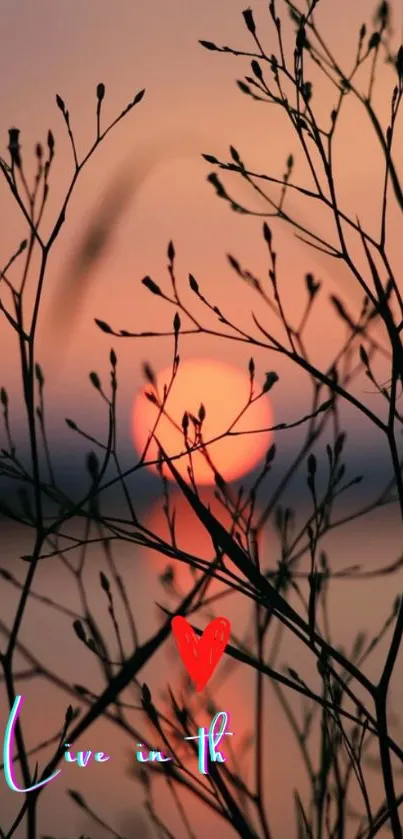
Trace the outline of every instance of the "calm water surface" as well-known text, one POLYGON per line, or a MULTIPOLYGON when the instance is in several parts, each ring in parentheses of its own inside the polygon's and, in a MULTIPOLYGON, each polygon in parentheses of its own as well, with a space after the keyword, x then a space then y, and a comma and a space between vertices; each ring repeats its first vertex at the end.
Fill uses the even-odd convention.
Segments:
MULTIPOLYGON (((66 795, 66 789, 77 789, 97 814, 128 838, 149 836, 142 812, 143 788, 129 775, 137 743, 106 720, 96 723, 75 748, 101 750, 112 757, 106 764, 92 764, 85 770, 63 763, 62 774, 43 791, 39 812, 40 835, 75 837, 81 833, 101 839, 109 834, 89 820, 66 795)), ((266 799, 274 839, 295 836, 293 790, 298 789, 303 799, 308 790, 303 764, 292 733, 270 682, 266 685, 264 726, 266 799)), ((104 684, 97 662, 78 640, 72 628, 73 617, 55 610, 50 604, 31 599, 19 638, 46 667, 71 684, 79 683, 99 692, 104 684)), ((350 653, 356 633, 368 630, 372 637, 385 622, 395 597, 403 588, 401 571, 377 579, 333 581, 328 598, 332 642, 350 653)), ((371 516, 371 527, 364 518, 326 536, 323 544, 334 571, 358 564, 367 572, 394 562, 401 552, 402 540, 398 517, 385 510, 371 516)), ((169 562, 155 554, 123 543, 115 551, 115 561, 124 581, 142 642, 157 629, 162 615, 156 604, 172 606, 172 600, 158 578, 169 562)), ((254 780, 250 751, 242 752, 242 746, 254 733, 254 674, 245 667, 241 670, 224 659, 205 692, 214 699, 218 707, 230 713, 233 752, 227 751, 228 766, 241 765, 247 779, 254 780)), ((48 738, 62 726, 67 703, 79 704, 41 677, 29 682, 18 681, 17 688, 26 698, 23 714, 24 731, 29 748, 48 738)), ((34 591, 79 614, 82 610, 75 580, 58 559, 42 561, 36 577, 34 591)), ((178 694, 183 684, 183 670, 171 637, 139 677, 148 684, 158 707, 164 707, 164 694, 169 683, 178 694)), ((107 603, 99 583, 99 570, 107 571, 104 556, 96 546, 89 551, 84 576, 89 603, 110 645, 111 655, 116 655, 107 603)), ((320 691, 320 681, 314 662, 296 638, 285 635, 276 664, 277 668, 292 667, 316 690, 320 691)), ((186 793, 180 793, 197 838, 229 839, 235 832, 186 793)), ((251 640, 251 606, 237 594, 218 603, 215 612, 231 619, 234 638, 251 640)), ((21 580, 26 567, 16 558, 30 550, 29 534, 4 529, 1 565, 21 580)), ((210 555, 209 542, 181 503, 177 502, 179 544, 186 550, 193 549, 206 557, 210 555)), ((185 839, 187 835, 165 784, 156 782, 155 801, 177 839, 185 839)), ((7 787, 3 773, 0 777, 1 826, 6 829, 17 811, 21 798, 7 787)), ((403 744, 398 723, 402 705, 402 659, 398 659, 389 706, 397 727, 392 732, 399 743, 403 744)), ((8 626, 14 615, 19 593, 15 587, 2 580, 0 587, 1 617, 8 626)), ((277 557, 275 535, 269 531, 262 542, 263 564, 274 567, 277 557)), ((382 643, 364 667, 371 679, 379 674, 387 643, 382 643)), ((158 747, 140 712, 133 711, 132 722, 154 748, 158 747)), ((367 781, 377 807, 380 802, 380 787, 376 770, 367 770, 367 781)), ((164 535, 161 511, 156 507, 148 512, 149 524, 164 535)), ((189 568, 179 568, 176 583, 184 590, 193 582, 189 568)), ((6 723, 8 713, 4 688, 0 692, 0 718, 6 723)), ((312 760, 318 761, 319 743, 316 731, 312 739, 312 760)), ((292 697, 292 704, 302 720, 301 699, 292 697)), ((130 652, 130 635, 122 619, 123 638, 130 652)), ((138 705, 138 691, 127 692, 127 701, 138 705)), ((189 768, 197 772, 196 760, 189 757, 189 768)), ((46 748, 39 757, 41 767, 49 752, 46 748)), ((199 625, 204 626, 210 618, 206 611, 199 625)), ((17 832, 17 839, 25 835, 22 829, 17 832)), ((21 670, 27 666, 21 658, 21 670)), ((293 605, 301 608, 296 598, 293 605)))

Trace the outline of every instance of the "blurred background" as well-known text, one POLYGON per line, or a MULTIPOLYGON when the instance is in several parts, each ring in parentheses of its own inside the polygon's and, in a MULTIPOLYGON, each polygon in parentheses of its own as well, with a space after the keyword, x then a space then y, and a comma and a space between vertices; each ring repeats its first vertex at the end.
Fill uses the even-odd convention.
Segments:
MULTIPOLYGON (((119 449, 125 469, 137 461, 133 430, 133 404, 143 382, 142 365, 147 360, 157 372, 172 361, 173 338, 117 339, 98 330, 94 317, 131 332, 170 331, 175 310, 140 284, 146 274, 168 291, 166 244, 175 241, 178 286, 187 304, 210 327, 212 322, 188 290, 188 273, 195 275, 205 296, 239 326, 253 330, 251 309, 266 323, 260 299, 231 271, 225 254, 231 253, 257 276, 267 277, 267 254, 261 234, 261 219, 233 214, 205 180, 212 169, 201 156, 202 152, 227 159, 231 143, 250 167, 281 178, 295 141, 282 113, 242 96, 234 81, 250 71, 246 60, 207 52, 198 44, 199 38, 248 50, 250 43, 242 19, 243 0, 175 0, 134 3, 129 0, 68 0, 5 0, 2 10, 0 113, 2 156, 7 157, 8 128, 19 127, 24 160, 33 173, 35 142, 45 142, 49 127, 55 135, 56 157, 44 227, 49 233, 73 173, 72 151, 54 95, 60 94, 68 107, 79 154, 83 158, 95 136, 96 85, 102 81, 107 86, 102 118, 108 123, 145 87, 145 97, 104 141, 79 178, 60 238, 50 258, 38 331, 38 358, 44 371, 48 430, 58 479, 69 492, 79 493, 88 480, 83 467, 88 446, 64 424, 67 416, 94 436, 106 436, 107 415, 87 376, 95 369, 106 382, 111 345, 118 355, 119 393, 119 449), (81 259, 86 236, 106 223, 108 236, 99 258, 87 266, 81 259)), ((129 747, 136 747, 106 722, 99 722, 81 748, 106 751, 113 760, 84 770, 67 766, 41 799, 40 826, 42 835, 104 835, 99 826, 95 830, 66 796, 66 788, 77 788, 97 811, 129 837, 148 835, 141 809, 142 791, 129 775, 129 747)), ((349 279, 340 268, 296 240, 291 229, 275 220, 272 226, 281 286, 291 320, 301 312, 305 299, 304 275, 310 270, 325 283, 309 329, 311 356, 321 366, 332 360, 345 333, 328 300, 329 293, 340 293, 357 314, 360 302, 349 279)), ((340 201, 371 230, 377 230, 383 162, 362 110, 348 104, 336 150, 340 201)), ((40 659, 74 683, 96 684, 98 672, 72 632, 70 619, 33 601, 28 608, 21 636, 40 659)), ((267 692, 267 792, 274 835, 289 836, 294 816, 289 804, 293 787, 305 788, 302 765, 275 695, 267 692)), ((392 563, 402 548, 398 512, 387 510, 330 534, 326 548, 335 568, 359 564, 368 569, 392 563)), ((355 634, 370 625, 374 633, 385 619, 400 588, 400 575, 375 582, 335 583, 330 603, 334 639, 349 651, 355 634)), ((389 476, 388 456, 381 437, 360 413, 346 406, 342 417, 348 433, 346 453, 350 478, 362 473, 366 481, 352 491, 340 515, 377 493, 389 476)), ((144 640, 159 624, 156 603, 165 597, 160 579, 167 562, 148 552, 121 545, 116 556, 144 640)), ((310 410, 311 390, 307 377, 280 357, 255 351, 256 377, 262 384, 266 371, 275 370, 281 378, 270 395, 269 409, 275 422, 292 422, 310 410)), ((373 8, 368 0, 337 4, 322 0, 319 14, 323 33, 347 68, 352 65, 360 24, 371 19, 373 8)), ((29 451, 16 344, 4 320, 0 332, 0 384, 9 391, 11 428, 22 457, 29 451)), ((23 718, 32 745, 62 723, 66 701, 62 692, 38 679, 27 691, 23 718)), ((215 701, 230 713, 235 741, 251 730, 252 683, 237 670, 210 683, 215 701)), ((242 344, 208 336, 181 337, 180 359, 204 358, 246 372, 250 353, 242 344)), ((77 591, 60 564, 49 560, 40 566, 34 590, 77 610, 77 591)), ((0 186, 1 264, 5 264, 27 231, 4 181, 0 186)), ((154 473, 141 471, 130 485, 136 503, 147 521, 163 532, 160 483, 154 473)), ((170 640, 142 678, 157 696, 183 674, 170 640)), ((32 534, 2 523, 2 566, 23 579, 20 557, 32 549, 32 534)), ((279 449, 270 487, 278 482, 303 440, 302 428, 265 437, 261 456, 272 439, 279 449)), ((176 495, 177 517, 182 543, 210 554, 195 520, 180 497, 176 495)), ((98 582, 103 560, 94 548, 88 562, 87 586, 102 627, 110 626, 98 582)), ((230 837, 233 833, 192 803, 200 829, 196 836, 230 837)), ((297 218, 327 232, 332 225, 322 212, 297 201, 292 206, 297 218)), ((18 600, 18 589, 0 581, 1 620, 10 625, 18 600)), ((250 621, 243 602, 233 596, 226 607, 238 637, 247 630, 250 621)), ((392 70, 381 65, 376 96, 381 116, 387 113, 392 70)), ((1 822, 5 828, 16 810, 15 797, 0 777, 1 822)), ((253 5, 270 53, 275 46, 265 3, 258 0, 253 5)), ((400 238, 398 215, 390 217, 389 257, 398 265, 400 238)), ((292 484, 292 502, 303 516, 306 507, 304 473, 292 484)), ((265 564, 274 567, 278 557, 276 540, 269 528, 265 536, 265 564)), ((172 831, 180 838, 186 834, 161 784, 161 801, 172 817, 172 831)), ((262 209, 255 196, 234 179, 232 192, 252 208, 262 209)), ((357 393, 376 412, 380 397, 369 392, 367 379, 357 381, 357 393)), ((220 391, 213 383, 204 395, 209 412, 219 411, 220 391)), ((319 112, 329 113, 333 104, 318 83, 319 112)), ((287 664, 292 667, 300 652, 293 640, 287 647, 287 664)), ((400 709, 401 687, 393 683, 392 708, 400 709)), ((307 175, 296 153, 295 179, 307 175)), ((367 669, 376 674, 383 647, 367 669)), ((3 692, 0 705, 1 719, 6 720, 7 706, 3 692)), ((399 3, 394 3, 396 29, 401 29, 399 3)))

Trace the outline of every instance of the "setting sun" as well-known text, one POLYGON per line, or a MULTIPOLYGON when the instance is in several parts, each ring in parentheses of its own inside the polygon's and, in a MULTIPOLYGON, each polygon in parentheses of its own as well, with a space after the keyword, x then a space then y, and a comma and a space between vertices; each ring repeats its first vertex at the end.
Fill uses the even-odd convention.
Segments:
MULTIPOLYGON (((166 403, 166 413, 161 417, 155 434, 164 450, 172 457, 184 451, 182 421, 185 411, 198 418, 200 406, 204 405, 203 438, 205 442, 224 434, 247 404, 250 391, 250 377, 243 371, 228 364, 209 359, 194 359, 181 362, 166 403)), ((208 446, 208 454, 216 469, 226 481, 235 480, 255 467, 264 454, 270 442, 271 432, 266 430, 258 433, 228 435, 208 446)), ((148 384, 135 398, 132 419, 132 431, 136 449, 142 453, 158 416, 158 407, 144 395, 153 391, 152 385, 148 384)), ((269 428, 274 422, 268 397, 263 396, 251 404, 233 428, 233 432, 256 431, 269 428)), ((214 484, 213 470, 202 452, 198 451, 191 456, 196 484, 214 484)), ((169 386, 173 369, 169 367, 155 375, 159 398, 163 395, 164 385, 169 386)), ((189 455, 185 455, 176 461, 176 466, 184 478, 188 480, 189 455)), ((147 454, 146 461, 154 461, 157 455, 157 443, 152 439, 147 454)), ((193 441, 194 425, 189 421, 189 441, 193 441)), ((254 385, 256 395, 262 390, 258 383, 254 385)))

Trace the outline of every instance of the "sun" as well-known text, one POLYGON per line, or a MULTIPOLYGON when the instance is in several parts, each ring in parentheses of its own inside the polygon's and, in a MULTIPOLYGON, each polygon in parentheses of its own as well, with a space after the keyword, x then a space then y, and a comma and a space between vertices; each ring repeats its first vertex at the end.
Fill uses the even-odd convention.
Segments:
MULTIPOLYGON (((185 452, 182 422, 185 411, 197 418, 201 404, 204 406, 203 437, 206 442, 222 435, 230 428, 247 403, 250 390, 250 378, 244 371, 229 364, 209 359, 197 359, 181 361, 166 403, 166 415, 161 415, 156 431, 156 436, 164 449, 171 457, 185 452)), ((264 395, 249 407, 232 428, 233 432, 250 431, 255 433, 227 435, 208 446, 208 454, 215 468, 227 482, 233 481, 252 470, 262 458, 270 444, 271 432, 267 430, 274 424, 269 399, 264 395)), ((142 454, 158 416, 158 407, 144 395, 154 389, 148 384, 135 398, 132 415, 132 435, 137 451, 142 454)), ((192 456, 192 465, 196 483, 206 485, 214 483, 214 473, 204 455, 198 450, 192 456)), ((156 374, 158 392, 161 398, 164 392, 164 386, 169 386, 173 369, 169 367, 156 374)), ((188 483, 189 456, 185 454, 175 461, 176 468, 188 483)), ((156 460, 158 452, 157 442, 153 438, 147 451, 146 462, 156 460)), ((193 424, 189 423, 189 440, 193 439, 193 424)), ((255 383, 255 392, 259 393, 260 387, 255 383)), ((149 467, 156 471, 156 466, 149 467)))

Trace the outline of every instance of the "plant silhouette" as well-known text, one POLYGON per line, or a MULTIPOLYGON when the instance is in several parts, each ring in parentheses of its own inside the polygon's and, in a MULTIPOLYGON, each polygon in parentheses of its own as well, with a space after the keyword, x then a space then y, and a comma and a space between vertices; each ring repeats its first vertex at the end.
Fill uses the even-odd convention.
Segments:
MULTIPOLYGON (((20 678, 56 685, 71 701, 52 740, 54 756, 33 770, 32 759, 44 744, 28 750, 22 720, 16 721, 16 759, 25 789, 45 779, 60 766, 67 740, 71 747, 102 717, 127 735, 127 741, 145 742, 148 729, 175 760, 130 769, 144 793, 144 814, 136 813, 135 835, 175 836, 167 814, 159 810, 154 784, 165 783, 181 823, 181 836, 205 836, 186 802, 193 800, 214 818, 219 832, 224 824, 243 839, 275 839, 268 799, 266 764, 267 730, 265 696, 273 691, 295 740, 306 775, 304 791, 294 789, 295 836, 304 839, 372 839, 388 827, 395 839, 402 839, 399 782, 403 751, 392 731, 388 701, 403 634, 403 604, 398 594, 383 625, 351 639, 350 653, 341 647, 329 628, 329 596, 334 584, 399 574, 403 559, 371 569, 332 563, 323 546, 326 537, 355 521, 363 521, 367 533, 381 508, 396 509, 403 518, 402 423, 399 401, 403 379, 403 303, 399 272, 389 251, 388 225, 403 212, 403 194, 397 140, 403 93, 403 46, 395 45, 389 2, 381 2, 371 24, 360 27, 355 58, 347 70, 327 44, 320 26, 322 0, 297 5, 289 0, 270 0, 266 12, 277 50, 267 50, 252 8, 242 12, 251 47, 246 51, 201 39, 200 46, 214 54, 237 56, 247 75, 237 82, 241 95, 283 110, 308 171, 306 184, 294 180, 296 152, 287 154, 282 178, 254 170, 232 144, 228 161, 206 153, 203 158, 214 170, 207 176, 218 197, 236 213, 258 217, 267 258, 268 277, 263 280, 242 265, 239 255, 227 255, 236 279, 250 287, 260 306, 251 316, 249 331, 203 292, 203 282, 189 273, 186 291, 178 274, 174 242, 168 243, 166 286, 147 276, 141 283, 170 307, 172 359, 172 377, 161 395, 151 365, 144 365, 146 386, 157 417, 144 450, 130 469, 121 463, 117 430, 118 370, 117 343, 147 336, 156 340, 160 333, 121 330, 100 317, 94 323, 116 346, 109 349, 110 380, 106 387, 95 370, 89 376, 109 423, 104 441, 67 418, 70 433, 92 444, 86 460, 87 490, 74 498, 60 487, 45 418, 45 376, 37 356, 37 329, 50 255, 57 244, 78 179, 107 134, 142 103, 143 89, 106 128, 103 120, 104 84, 96 87, 94 142, 82 155, 77 145, 67 105, 59 95, 56 100, 71 146, 73 166, 70 184, 49 234, 42 230, 57 153, 53 134, 35 148, 36 173, 30 186, 18 128, 10 128, 7 156, 0 158, 3 181, 26 224, 27 235, 1 271, 1 313, 19 348, 23 406, 30 453, 28 465, 20 456, 15 439, 8 393, 2 387, 3 439, 0 457, 0 480, 17 492, 0 494, 1 518, 30 532, 32 548, 24 559, 24 577, 1 567, 2 585, 19 589, 19 604, 10 626, 0 617, 2 685, 11 711, 20 678), (181 452, 166 451, 159 437, 159 419, 169 415, 169 395, 181 364, 180 350, 188 335, 212 336, 244 346, 251 391, 243 412, 280 385, 274 362, 280 358, 296 368, 313 393, 309 412, 273 426, 276 437, 256 474, 239 489, 227 484, 210 457, 203 404, 196 417, 184 405, 181 452), (172 617, 184 615, 200 635, 207 615, 219 615, 228 598, 239 598, 251 628, 242 639, 233 632, 225 653, 229 674, 239 671, 253 677, 253 736, 222 765, 211 763, 208 779, 201 779, 187 763, 198 753, 194 739, 202 716, 220 711, 208 691, 198 706, 190 683, 168 688, 160 697, 143 680, 143 669, 153 661, 170 638, 172 617), (290 301, 281 283, 281 255, 276 252, 274 224, 285 222, 309 247, 346 270, 358 307, 333 294, 327 301, 345 334, 330 363, 320 365, 309 340, 309 326, 325 285, 310 272, 304 275, 305 305, 296 321, 288 314, 290 301), (334 148, 346 101, 355 100, 375 137, 383 160, 379 231, 371 232, 340 204, 334 148), (21 639, 22 624, 31 599, 64 615, 71 636, 99 666, 102 689, 74 684, 46 666, 21 639), (160 580, 169 605, 159 606, 159 629, 145 638, 119 570, 119 549, 123 544, 158 553, 170 561, 160 580), (342 408, 346 405, 373 427, 384 443, 389 479, 369 500, 354 506, 360 477, 350 473, 342 408), (144 519, 129 480, 150 465, 148 452, 152 438, 158 442, 157 468, 169 538, 162 538, 144 519), (35 586, 40 563, 58 561, 67 569, 76 585, 82 611, 67 610, 61 599, 41 596, 35 586), (210 558, 183 549, 176 534, 174 486, 211 539, 210 558), (85 573, 90 546, 99 547, 99 585, 113 629, 107 638, 86 594, 85 573), (199 450, 211 468, 217 502, 231 518, 228 527, 205 501, 193 475, 192 457, 199 450), (390 71, 389 122, 384 129, 374 101, 380 62, 387 62, 390 71), (291 209, 295 192, 332 221, 332 234, 321 232, 291 209), (275 470, 282 437, 296 427, 304 434, 299 451, 282 475, 275 470), (297 512, 287 501, 290 485, 299 473, 303 474, 307 513, 297 512), (309 682, 293 659, 286 668, 279 665, 279 650, 288 658, 296 648, 314 664, 309 682), (382 802, 374 801, 368 781, 368 765, 375 752, 382 784, 382 802), (276 561, 261 554, 260 536, 269 524, 276 533, 276 561), (236 198, 237 179, 259 198, 259 211, 245 205, 236 198), (325 116, 315 107, 316 80, 326 80, 329 106, 325 116), (119 487, 125 505, 119 516, 107 508, 107 491, 119 487), (382 669, 374 678, 366 663, 376 648, 384 650, 382 669), (268 360, 264 384, 260 387, 252 352, 268 360), (177 580, 181 564, 191 569, 191 582, 185 592, 177 580), (32 306, 27 297, 28 278, 36 280, 32 306), (187 461, 187 481, 178 472, 177 460, 187 461), (368 400, 359 384, 369 380, 373 392, 368 400), (242 770, 245 756, 250 756, 251 778, 242 770), (347 514, 339 514, 340 499, 349 505, 347 514)), ((90 229, 73 261, 78 276, 98 259, 130 192, 123 183, 106 204, 101 226, 90 229)), ((10 839, 20 828, 29 839, 39 837, 38 801, 51 794, 46 786, 26 794, 14 823, 1 825, 0 837, 10 839)), ((70 798, 98 830, 121 836, 77 790, 69 790, 70 798)), ((221 436, 237 436, 237 416, 221 436)))

